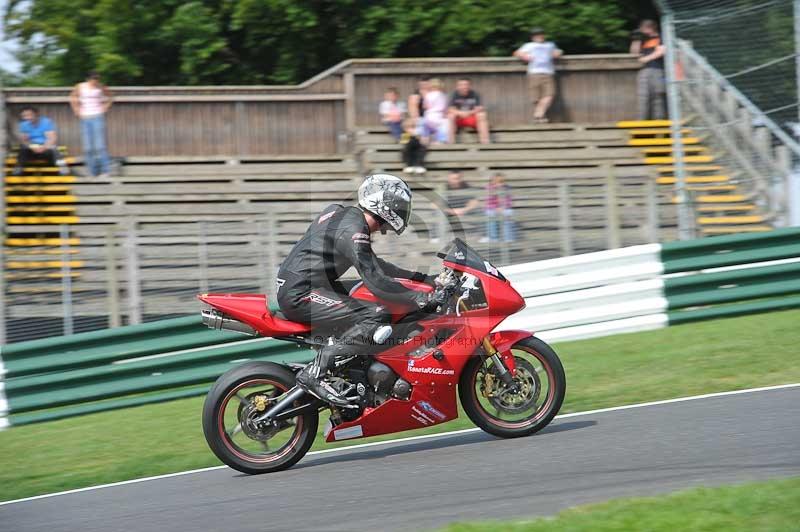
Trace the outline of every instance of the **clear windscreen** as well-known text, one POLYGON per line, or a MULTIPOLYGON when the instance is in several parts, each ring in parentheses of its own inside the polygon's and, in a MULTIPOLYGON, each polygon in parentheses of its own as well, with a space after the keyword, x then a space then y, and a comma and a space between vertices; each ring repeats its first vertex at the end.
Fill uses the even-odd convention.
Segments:
POLYGON ((459 265, 463 265, 479 271, 485 272, 501 280, 506 280, 502 273, 488 261, 483 258, 480 254, 459 238, 455 238, 436 255, 446 261, 459 265))

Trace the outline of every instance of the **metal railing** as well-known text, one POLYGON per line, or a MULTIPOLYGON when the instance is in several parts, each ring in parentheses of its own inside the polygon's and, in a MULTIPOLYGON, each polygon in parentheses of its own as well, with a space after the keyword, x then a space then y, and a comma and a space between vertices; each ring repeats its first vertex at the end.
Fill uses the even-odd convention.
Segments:
MULTIPOLYGON (((793 174, 800 163, 800 145, 789 132, 798 119, 798 93, 797 80, 800 75, 800 19, 800 0, 773 0, 745 3, 731 1, 703 2, 692 0, 658 0, 662 16, 662 31, 667 49, 666 60, 667 85, 674 138, 685 120, 715 149, 716 160, 730 175, 732 184, 740 185, 750 200, 758 206, 766 222, 778 227, 790 224, 791 203, 800 204, 793 182, 793 174)), ((691 201, 685 185, 687 175, 683 145, 676 142, 674 152, 682 234, 685 238, 695 232, 692 217, 685 208, 691 201)))

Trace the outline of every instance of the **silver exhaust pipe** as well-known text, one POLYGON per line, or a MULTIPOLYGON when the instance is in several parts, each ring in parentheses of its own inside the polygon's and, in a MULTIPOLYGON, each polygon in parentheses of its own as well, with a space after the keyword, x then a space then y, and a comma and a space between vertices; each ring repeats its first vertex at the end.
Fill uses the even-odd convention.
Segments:
POLYGON ((233 319, 214 309, 204 309, 201 313, 203 324, 212 329, 236 332, 253 336, 259 335, 256 330, 250 326, 240 321, 233 319))

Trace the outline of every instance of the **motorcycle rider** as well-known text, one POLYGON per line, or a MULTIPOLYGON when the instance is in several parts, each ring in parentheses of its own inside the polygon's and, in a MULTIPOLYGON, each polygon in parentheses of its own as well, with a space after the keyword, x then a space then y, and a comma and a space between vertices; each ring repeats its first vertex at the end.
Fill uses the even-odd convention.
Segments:
POLYGON ((326 376, 328 372, 354 358, 365 346, 381 343, 391 334, 390 316, 379 304, 351 298, 345 288, 338 280, 351 266, 355 268, 367 288, 381 300, 406 304, 411 309, 425 309, 432 301, 428 294, 407 289, 394 278, 402 278, 433 283, 433 277, 398 267, 377 257, 371 248, 371 234, 379 230, 384 234, 388 226, 399 235, 407 228, 411 212, 411 190, 403 180, 391 174, 375 174, 366 177, 358 190, 358 206, 330 205, 320 213, 280 266, 277 278, 278 288, 277 301, 282 311, 289 319, 329 330, 345 331, 321 348, 315 359, 297 374, 297 382, 304 390, 336 406, 346 407, 352 404, 347 397, 348 390, 340 390, 333 386, 326 376))

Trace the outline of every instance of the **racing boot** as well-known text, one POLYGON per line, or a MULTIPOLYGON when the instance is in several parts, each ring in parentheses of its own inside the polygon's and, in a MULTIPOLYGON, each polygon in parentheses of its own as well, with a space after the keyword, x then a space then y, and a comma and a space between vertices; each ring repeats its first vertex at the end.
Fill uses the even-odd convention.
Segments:
POLYGON ((335 406, 341 408, 349 408, 354 406, 352 400, 348 398, 346 394, 348 390, 339 390, 332 386, 328 379, 327 370, 322 367, 319 363, 319 356, 299 372, 296 377, 297 384, 307 392, 314 396, 335 406))
POLYGON ((340 390, 330 384, 329 372, 358 356, 359 347, 381 343, 389 337, 392 331, 391 326, 367 321, 355 325, 343 334, 341 338, 321 348, 314 360, 297 373, 296 379, 299 386, 309 393, 340 408, 353 408, 357 396, 350 398, 346 395, 356 387, 340 390))

